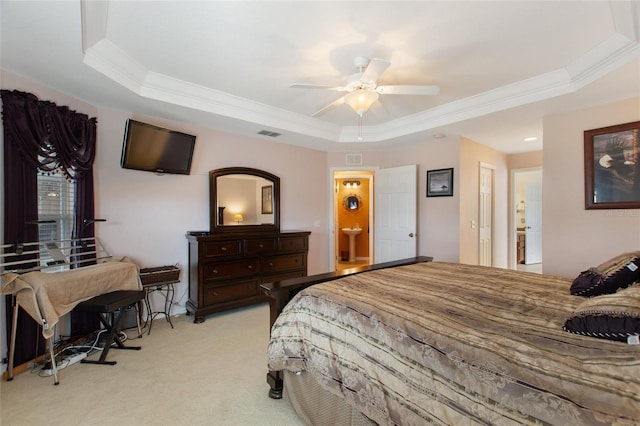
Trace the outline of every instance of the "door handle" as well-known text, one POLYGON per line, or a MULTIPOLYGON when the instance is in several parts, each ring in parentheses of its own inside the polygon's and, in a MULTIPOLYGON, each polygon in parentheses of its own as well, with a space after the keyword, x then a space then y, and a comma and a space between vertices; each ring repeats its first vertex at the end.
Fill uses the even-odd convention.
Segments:
POLYGON ((410 233, 409 236, 409 237, 413 238, 414 237, 414 233, 410 233))

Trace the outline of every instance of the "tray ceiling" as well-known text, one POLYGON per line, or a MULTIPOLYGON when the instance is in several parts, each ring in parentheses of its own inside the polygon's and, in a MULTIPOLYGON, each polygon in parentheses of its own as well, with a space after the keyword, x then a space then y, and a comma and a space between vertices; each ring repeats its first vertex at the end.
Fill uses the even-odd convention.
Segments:
POLYGON ((433 138, 434 134, 464 136, 505 152, 529 151, 542 148, 542 115, 640 95, 639 36, 640 7, 634 2, 605 1, 423 2, 350 2, 108 1, 1 2, 2 67, 23 74, 88 102, 253 135, 263 129, 283 134, 276 140, 329 151, 373 147, 386 147, 433 138), (348 76, 356 71, 352 61, 358 55, 389 60, 391 64, 377 84, 439 85, 440 93, 434 96, 382 95, 358 124, 358 115, 345 104, 315 118, 311 114, 341 96, 339 92, 289 88, 295 82, 344 85, 348 76), (539 139, 527 145, 522 140, 531 135, 539 139))

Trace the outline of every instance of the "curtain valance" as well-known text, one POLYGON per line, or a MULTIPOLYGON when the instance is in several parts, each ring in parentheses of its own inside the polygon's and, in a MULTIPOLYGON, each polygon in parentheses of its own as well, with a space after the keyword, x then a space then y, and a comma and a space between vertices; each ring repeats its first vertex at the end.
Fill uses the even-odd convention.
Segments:
POLYGON ((24 161, 43 172, 53 172, 59 169, 67 178, 76 180, 81 179, 92 170, 92 166, 95 155, 97 119, 71 110, 65 106, 57 106, 54 102, 38 100, 34 94, 18 91, 1 90, 3 122, 5 135, 5 144, 11 144, 19 153, 24 161))

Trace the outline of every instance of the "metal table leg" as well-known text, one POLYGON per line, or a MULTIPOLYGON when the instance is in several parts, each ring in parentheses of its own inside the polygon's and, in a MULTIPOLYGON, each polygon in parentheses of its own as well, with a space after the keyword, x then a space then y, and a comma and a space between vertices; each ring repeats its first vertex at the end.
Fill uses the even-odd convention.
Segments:
POLYGON ((146 317, 145 326, 148 324, 148 329, 147 334, 149 335, 151 331, 153 320, 158 314, 163 314, 167 322, 170 324, 171 328, 174 328, 171 318, 170 312, 174 301, 175 291, 174 284, 180 281, 169 281, 167 282, 163 282, 144 285, 142 286, 145 291, 145 305, 147 313, 146 317), (149 295, 154 292, 158 292, 165 298, 164 303, 164 311, 152 311, 149 295))

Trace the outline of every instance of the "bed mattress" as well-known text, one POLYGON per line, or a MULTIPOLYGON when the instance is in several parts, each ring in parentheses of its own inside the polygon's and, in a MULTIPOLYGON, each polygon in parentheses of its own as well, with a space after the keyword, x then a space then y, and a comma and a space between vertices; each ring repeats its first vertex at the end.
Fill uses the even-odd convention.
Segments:
POLYGON ((495 268, 438 262, 430 262, 363 273, 310 287, 302 291, 290 302, 274 324, 268 351, 269 370, 306 371, 327 391, 338 396, 379 424, 555 424, 640 424, 640 346, 572 334, 562 330, 563 324, 583 299, 569 294, 570 279, 495 268))

